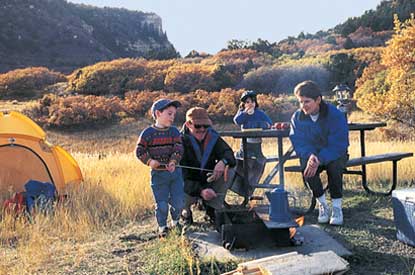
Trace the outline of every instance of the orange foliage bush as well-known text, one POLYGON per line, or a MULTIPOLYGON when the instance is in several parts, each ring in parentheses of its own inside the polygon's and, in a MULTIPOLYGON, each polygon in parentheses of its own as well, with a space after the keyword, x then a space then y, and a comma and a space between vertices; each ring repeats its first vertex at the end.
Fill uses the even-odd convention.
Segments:
POLYGON ((261 57, 261 54, 254 50, 248 49, 238 49, 234 50, 230 50, 222 51, 218 53, 211 58, 210 57, 210 61, 212 61, 215 63, 222 63, 231 62, 235 60, 245 60, 250 59, 252 60, 257 59, 261 57))
MULTIPOLYGON (((47 127, 60 128, 66 128, 76 126, 88 126, 92 124, 121 121, 131 118, 144 118, 152 119, 149 110, 153 102, 160 98, 170 98, 178 100, 182 103, 182 107, 178 109, 176 121, 179 124, 185 120, 185 113, 190 107, 199 106, 207 109, 211 117, 214 122, 232 122, 232 118, 236 114, 239 103, 240 96, 244 90, 234 90, 229 88, 216 92, 208 92, 204 90, 198 90, 192 93, 183 94, 177 93, 167 93, 160 91, 135 91, 127 93, 122 101, 119 97, 106 98, 106 97, 90 95, 86 96, 82 95, 65 97, 60 97, 53 95, 46 95, 40 100, 38 105, 26 111, 36 122, 47 127)), ((261 109, 263 109, 275 120, 288 120, 296 108, 294 102, 285 97, 278 97, 270 95, 259 95, 258 99, 261 109)))
POLYGON ((102 62, 76 70, 69 77, 69 83, 68 88, 80 94, 105 95, 110 94, 123 94, 129 90, 138 89, 142 90, 147 89, 155 90, 164 88, 164 79, 167 73, 167 69, 177 62, 175 60, 159 61, 148 61, 144 59, 136 59, 126 58, 124 59, 119 59, 108 62, 102 62))
POLYGON ((29 67, 31 68, 19 69, 8 72, 4 74, 0 74, 0 98, 13 98, 32 97, 36 96, 39 92, 48 86, 56 83, 66 81, 66 79, 64 75, 60 73, 52 71, 44 67, 29 67))
POLYGON ((44 96, 39 102, 39 104, 31 109, 26 111, 32 117, 40 124, 47 127, 60 128, 66 128, 74 126, 85 126, 97 123, 101 123, 111 121, 117 118, 117 113, 123 111, 121 100, 117 97, 107 98, 93 95, 85 96, 80 95, 76 96, 60 97, 50 94, 44 96))
POLYGON ((218 85, 214 78, 215 71, 219 68, 214 65, 190 64, 179 64, 170 67, 168 71, 164 82, 166 90, 171 91, 185 92, 189 92, 193 91, 197 89, 202 89, 210 91, 217 89, 218 85))

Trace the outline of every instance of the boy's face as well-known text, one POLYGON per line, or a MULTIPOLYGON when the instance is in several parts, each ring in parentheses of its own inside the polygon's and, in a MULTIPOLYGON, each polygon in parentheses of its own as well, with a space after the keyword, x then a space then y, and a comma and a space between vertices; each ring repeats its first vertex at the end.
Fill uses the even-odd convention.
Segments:
POLYGON ((161 111, 158 111, 158 110, 155 112, 156 116, 156 121, 160 126, 165 127, 169 127, 173 124, 177 110, 178 109, 174 106, 170 106, 161 111))
POLYGON ((300 105, 301 110, 307 115, 316 115, 319 111, 320 104, 321 102, 321 98, 320 96, 315 99, 310 98, 308 97, 296 95, 297 99, 300 105))

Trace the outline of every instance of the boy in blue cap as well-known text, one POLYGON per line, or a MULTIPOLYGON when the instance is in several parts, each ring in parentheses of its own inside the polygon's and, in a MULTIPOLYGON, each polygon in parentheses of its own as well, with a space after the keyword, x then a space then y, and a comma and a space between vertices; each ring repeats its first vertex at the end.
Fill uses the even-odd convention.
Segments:
POLYGON ((168 234, 167 220, 170 204, 170 212, 172 220, 172 227, 177 227, 184 202, 184 196, 182 170, 176 166, 181 160, 183 153, 183 148, 181 136, 179 130, 172 125, 176 114, 177 108, 181 106, 180 102, 168 99, 159 99, 152 104, 151 111, 152 115, 155 120, 155 124, 143 130, 138 139, 136 150, 136 157, 145 164, 151 167, 151 186, 156 205, 156 218, 158 225, 159 237, 164 237, 168 234))

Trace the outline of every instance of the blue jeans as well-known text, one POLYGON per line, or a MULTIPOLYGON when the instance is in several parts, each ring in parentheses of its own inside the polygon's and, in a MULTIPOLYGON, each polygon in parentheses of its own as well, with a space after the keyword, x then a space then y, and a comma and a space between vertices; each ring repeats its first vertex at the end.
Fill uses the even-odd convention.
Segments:
POLYGON ((181 168, 176 168, 173 173, 163 170, 151 170, 151 186, 153 193, 155 201, 155 209, 157 222, 160 227, 167 225, 167 220, 170 204, 170 211, 172 219, 178 221, 184 204, 184 195, 182 171, 181 168))

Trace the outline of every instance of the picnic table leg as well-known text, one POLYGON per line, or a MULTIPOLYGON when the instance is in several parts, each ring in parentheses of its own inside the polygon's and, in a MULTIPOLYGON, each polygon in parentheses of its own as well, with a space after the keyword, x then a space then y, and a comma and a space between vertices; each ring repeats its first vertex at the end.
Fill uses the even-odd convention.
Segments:
POLYGON ((278 156, 279 160, 278 164, 279 168, 279 184, 280 188, 284 190, 284 166, 285 160, 283 156, 283 142, 282 137, 278 137, 278 156))
POLYGON ((392 181, 391 185, 389 184, 383 188, 382 186, 382 190, 386 190, 384 192, 382 191, 377 191, 372 189, 366 182, 366 185, 364 185, 364 189, 370 194, 376 195, 380 195, 387 196, 391 195, 393 190, 395 189, 397 185, 398 177, 397 173, 398 173, 397 167, 397 163, 400 159, 398 160, 392 160, 392 181))
POLYGON ((392 166, 393 164, 392 169, 393 170, 392 173, 393 173, 392 178, 393 176, 392 182, 392 186, 388 194, 386 195, 391 195, 392 191, 396 188, 397 184, 397 164, 398 160, 394 160, 392 166))
MULTIPOLYGON (((362 179, 362 184, 364 188, 367 192, 371 192, 370 191, 367 185, 367 178, 366 169, 366 165, 363 165, 361 166, 362 170, 362 175, 361 173, 362 179)), ((361 153, 361 157, 364 157, 365 155, 365 132, 364 130, 360 130, 360 137, 361 153)))
MULTIPOLYGON (((247 191, 250 188, 249 187, 249 175, 248 158, 247 139, 248 138, 244 137, 242 139, 243 158, 243 169, 244 177, 243 182, 244 180, 244 185, 247 191)), ((242 205, 246 205, 249 199, 247 195, 245 197, 244 195, 244 200, 242 204, 242 205)), ((249 193, 247 192, 246 192, 246 194, 249 193)))

